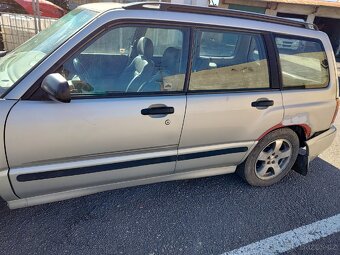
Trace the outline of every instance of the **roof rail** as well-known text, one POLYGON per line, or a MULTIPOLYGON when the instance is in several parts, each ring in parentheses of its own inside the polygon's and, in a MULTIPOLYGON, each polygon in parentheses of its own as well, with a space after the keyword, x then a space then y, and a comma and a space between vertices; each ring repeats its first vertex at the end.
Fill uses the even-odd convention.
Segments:
POLYGON ((318 30, 318 28, 315 24, 297 21, 285 18, 249 12, 235 10, 225 9, 213 7, 204 7, 188 5, 178 4, 173 4, 161 2, 140 2, 138 3, 133 3, 124 5, 123 8, 127 10, 156 10, 160 11, 183 12, 190 13, 211 15, 232 17, 237 18, 268 22, 285 25, 310 29, 318 30))

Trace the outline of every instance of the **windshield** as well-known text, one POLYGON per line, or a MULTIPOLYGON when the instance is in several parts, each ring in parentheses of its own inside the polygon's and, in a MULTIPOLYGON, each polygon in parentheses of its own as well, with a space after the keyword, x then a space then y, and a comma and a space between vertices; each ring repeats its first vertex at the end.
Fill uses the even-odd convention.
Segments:
POLYGON ((0 96, 4 94, 8 90, 21 78, 38 64, 42 60, 56 49, 94 17, 98 13, 85 9, 75 9, 54 23, 47 29, 41 32, 8 54, 4 57, 0 58, 0 96))

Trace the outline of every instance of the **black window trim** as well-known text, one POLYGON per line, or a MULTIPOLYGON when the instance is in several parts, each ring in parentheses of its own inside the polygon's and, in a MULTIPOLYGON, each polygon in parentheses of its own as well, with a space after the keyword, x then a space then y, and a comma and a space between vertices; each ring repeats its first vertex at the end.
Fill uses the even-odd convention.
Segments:
POLYGON ((269 31, 256 29, 232 27, 233 26, 202 24, 193 24, 189 22, 178 22, 174 21, 168 22, 159 20, 141 19, 122 18, 122 19, 112 21, 104 24, 91 33, 71 49, 63 56, 30 87, 22 97, 21 100, 40 100, 43 98, 34 98, 34 96, 39 90, 43 79, 49 74, 56 72, 61 65, 63 63, 81 48, 86 47, 85 46, 110 28, 122 25, 149 25, 167 27, 185 27, 189 29, 189 43, 187 67, 184 84, 183 91, 156 92, 132 93, 119 93, 96 95, 91 95, 73 96, 71 100, 84 99, 116 98, 135 97, 166 96, 171 96, 197 94, 215 94, 236 93, 259 92, 263 92, 276 91, 282 89, 282 79, 280 79, 278 53, 273 55, 268 50, 269 48, 276 49, 274 33, 269 31), (264 45, 267 55, 270 87, 266 88, 231 89, 227 90, 200 90, 190 91, 189 88, 193 56, 195 49, 194 45, 195 39, 195 35, 194 34, 196 29, 210 29, 226 31, 240 32, 258 34, 262 36, 264 45), (271 36, 271 40, 267 39, 271 36))
POLYGON ((293 90, 297 91, 314 90, 324 90, 329 88, 330 87, 331 79, 330 81, 331 75, 328 67, 328 81, 321 87, 312 87, 308 88, 300 86, 293 86, 285 87, 283 83, 282 69, 281 64, 278 47, 277 48, 276 41, 276 37, 297 40, 308 41, 318 43, 325 54, 327 60, 328 62, 328 57, 326 53, 326 51, 323 44, 321 40, 317 38, 304 36, 295 35, 279 33, 272 33, 273 43, 273 44, 275 48, 278 70, 280 81, 280 86, 282 91, 288 91, 293 90))

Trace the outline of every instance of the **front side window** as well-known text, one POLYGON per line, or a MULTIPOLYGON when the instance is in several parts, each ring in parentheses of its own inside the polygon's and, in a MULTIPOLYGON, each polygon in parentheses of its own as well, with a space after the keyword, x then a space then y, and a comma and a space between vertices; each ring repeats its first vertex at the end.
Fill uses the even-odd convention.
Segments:
POLYGON ((131 42, 133 39, 134 33, 136 32, 136 28, 132 27, 128 28, 126 27, 118 28, 111 31, 111 32, 107 33, 94 42, 83 51, 84 54, 102 54, 123 55, 128 55, 130 50, 131 42))
POLYGON ((322 88, 327 86, 329 81, 329 75, 328 64, 326 54, 320 41, 305 39, 298 39, 278 36, 280 37, 276 37, 276 44, 279 54, 282 75, 283 85, 286 88, 322 88))
POLYGON ((146 32, 145 36, 149 38, 153 41, 154 45, 154 55, 157 56, 162 56, 167 48, 172 47, 180 49, 182 47, 183 41, 183 34, 180 30, 176 29, 153 28, 148 28, 146 32))
POLYGON ((127 93, 144 93, 148 92, 157 93, 162 93, 178 91, 183 91, 186 69, 188 54, 188 42, 189 30, 185 28, 177 28, 138 26, 123 26, 121 27, 116 27, 105 32, 74 55, 63 64, 59 71, 68 81, 70 85, 73 97, 85 95, 107 95, 127 93))
POLYGON ((270 87, 267 56, 262 36, 257 34, 223 31, 196 30, 195 49, 192 71, 190 81, 190 90, 232 90, 255 89, 265 89, 270 87))

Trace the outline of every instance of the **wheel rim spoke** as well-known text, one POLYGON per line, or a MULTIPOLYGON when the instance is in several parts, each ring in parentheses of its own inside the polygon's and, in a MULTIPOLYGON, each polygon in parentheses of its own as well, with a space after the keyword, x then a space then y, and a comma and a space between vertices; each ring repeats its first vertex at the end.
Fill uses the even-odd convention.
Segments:
POLYGON ((278 156, 278 159, 283 159, 287 158, 291 156, 291 150, 289 147, 289 149, 283 152, 280 152, 278 156))
POLYGON ((267 152, 262 151, 259 155, 258 160, 265 161, 269 159, 267 158, 271 155, 267 152))
POLYGON ((261 179, 266 180, 274 178, 280 174, 284 170, 285 170, 290 161, 290 158, 292 154, 292 148, 291 144, 288 140, 284 139, 278 139, 271 142, 259 153, 255 166, 256 171, 256 175, 261 179))
POLYGON ((274 153, 279 154, 280 152, 281 146, 282 148, 283 140, 279 139, 281 140, 276 140, 275 142, 274 153))
POLYGON ((258 172, 257 173, 261 176, 266 176, 264 175, 268 172, 269 168, 269 165, 265 164, 258 170, 258 172))
POLYGON ((274 173, 274 175, 277 175, 282 171, 281 167, 277 164, 273 164, 272 166, 274 173))

